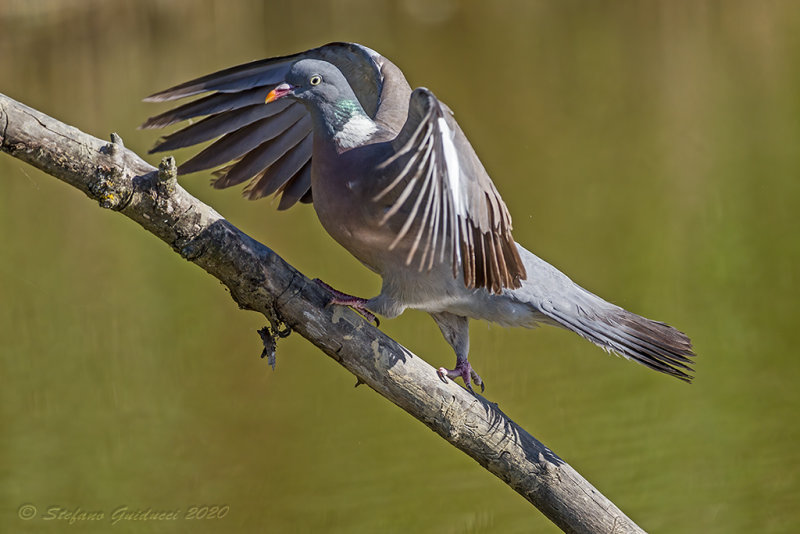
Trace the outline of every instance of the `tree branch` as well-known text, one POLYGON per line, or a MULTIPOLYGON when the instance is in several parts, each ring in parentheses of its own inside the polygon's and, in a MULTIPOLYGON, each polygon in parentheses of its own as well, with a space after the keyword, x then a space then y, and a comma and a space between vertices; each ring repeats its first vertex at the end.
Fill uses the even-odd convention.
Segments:
POLYGON ((121 212, 170 245, 181 256, 193 262, 226 285, 241 308, 262 313, 272 325, 261 334, 265 339, 265 353, 274 350, 274 339, 282 323, 302 335, 370 387, 412 415, 514 489, 566 532, 591 533, 644 532, 564 461, 502 413, 497 406, 451 382, 443 383, 430 365, 376 329, 351 310, 338 306, 326 307, 327 294, 267 247, 242 233, 212 209, 187 193, 177 182, 174 161, 166 157, 158 170, 124 147, 118 135, 112 134, 110 143, 91 136, 0 94, 0 149, 83 191, 105 208, 121 212))

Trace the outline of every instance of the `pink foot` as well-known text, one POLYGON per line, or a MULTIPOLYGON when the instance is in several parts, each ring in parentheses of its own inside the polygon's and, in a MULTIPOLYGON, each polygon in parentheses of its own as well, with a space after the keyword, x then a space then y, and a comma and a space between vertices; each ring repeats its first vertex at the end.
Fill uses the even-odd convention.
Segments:
POLYGON ((320 279, 314 279, 313 281, 331 293, 333 297, 328 304, 344 305, 352 308, 366 318, 370 322, 374 322, 377 328, 380 324, 379 319, 371 312, 366 307, 367 299, 354 296, 338 291, 320 279))
POLYGON ((450 370, 443 367, 440 367, 437 371, 438 376, 445 382, 447 377, 454 379, 460 376, 464 381, 466 387, 470 392, 475 393, 471 385, 472 380, 475 384, 481 387, 482 394, 485 388, 484 383, 480 377, 472 368, 467 359, 463 360, 458 360, 455 368, 450 370))

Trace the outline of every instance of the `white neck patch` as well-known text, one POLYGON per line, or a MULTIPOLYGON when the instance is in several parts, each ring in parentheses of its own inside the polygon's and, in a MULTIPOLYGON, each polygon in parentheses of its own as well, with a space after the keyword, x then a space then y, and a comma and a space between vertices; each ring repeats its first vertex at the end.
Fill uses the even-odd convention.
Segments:
POLYGON ((340 148, 352 148, 360 145, 369 140, 372 135, 377 129, 377 125, 369 118, 361 114, 354 114, 348 120, 341 129, 333 135, 333 139, 340 148))

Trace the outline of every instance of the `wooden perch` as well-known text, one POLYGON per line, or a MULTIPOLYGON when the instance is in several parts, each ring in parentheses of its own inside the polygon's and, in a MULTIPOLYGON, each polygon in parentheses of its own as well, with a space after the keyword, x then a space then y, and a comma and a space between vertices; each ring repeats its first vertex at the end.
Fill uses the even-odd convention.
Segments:
POLYGON ((241 232, 212 209, 187 193, 177 182, 173 158, 165 158, 158 170, 124 147, 118 135, 112 133, 110 142, 102 141, 0 94, 0 149, 77 188, 104 207, 122 213, 170 245, 178 253, 226 284, 239 307, 264 314, 270 325, 263 333, 266 354, 274 350, 274 339, 288 327, 313 343, 364 383, 412 415, 509 485, 566 532, 587 533, 617 533, 644 532, 613 504, 554 453, 502 413, 497 406, 451 382, 440 381, 433 367, 375 328, 350 309, 337 306, 325 307, 329 295, 265 246, 241 232))

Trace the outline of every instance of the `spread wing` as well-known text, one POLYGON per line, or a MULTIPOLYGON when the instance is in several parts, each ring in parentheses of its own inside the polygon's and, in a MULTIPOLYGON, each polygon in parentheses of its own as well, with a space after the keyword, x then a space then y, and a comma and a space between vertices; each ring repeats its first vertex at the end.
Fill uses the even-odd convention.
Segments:
MULTIPOLYGON (((171 101, 203 94, 207 95, 148 119, 140 128, 161 128, 187 120, 206 117, 162 138, 150 152, 161 152, 217 140, 177 168, 180 175, 225 166, 215 171, 214 188, 225 188, 251 180, 245 189, 245 195, 252 200, 276 193, 281 195, 279 209, 287 209, 298 201, 311 202, 312 122, 302 104, 286 99, 264 104, 267 93, 283 81, 292 64, 304 57, 325 60, 337 66, 346 77, 365 110, 376 120, 380 120, 379 103, 392 95, 387 94, 383 71, 399 72, 389 61, 370 49, 354 43, 333 43, 301 53, 256 61, 219 71, 184 83, 149 96, 144 100, 151 102, 171 101)), ((400 73, 401 87, 408 85, 400 73)))
POLYGON ((393 143, 394 154, 379 166, 390 173, 389 183, 373 197, 374 201, 392 199, 391 207, 383 214, 382 225, 394 217, 405 218, 390 248, 394 248, 402 241, 409 246, 405 261, 408 266, 415 262, 420 270, 430 270, 436 262, 451 261, 454 277, 460 268, 468 288, 482 287, 499 294, 503 288, 519 288, 526 274, 511 233, 511 217, 502 199, 471 146, 447 107, 425 88, 418 88, 412 93, 409 103, 407 121, 393 143))

